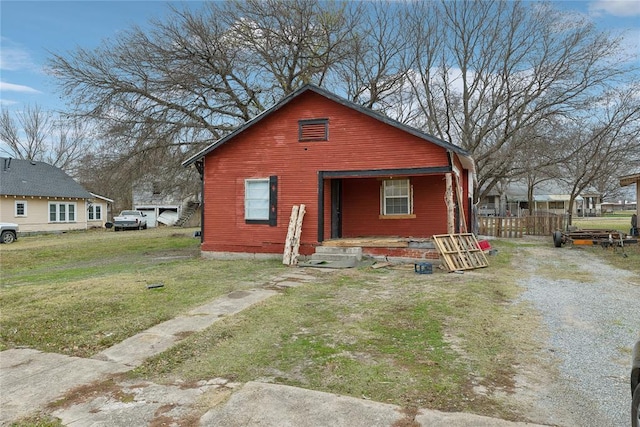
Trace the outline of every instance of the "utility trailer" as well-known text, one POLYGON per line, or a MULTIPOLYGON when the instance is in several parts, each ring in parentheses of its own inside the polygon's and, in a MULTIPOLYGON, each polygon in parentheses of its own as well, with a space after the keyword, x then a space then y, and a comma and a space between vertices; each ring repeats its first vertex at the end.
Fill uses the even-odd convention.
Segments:
POLYGON ((553 233, 553 241, 555 247, 560 247, 565 244, 580 245, 593 246, 598 245, 604 248, 609 247, 622 247, 628 244, 638 244, 638 239, 626 235, 626 234, 616 230, 584 229, 564 232, 558 230, 553 233))

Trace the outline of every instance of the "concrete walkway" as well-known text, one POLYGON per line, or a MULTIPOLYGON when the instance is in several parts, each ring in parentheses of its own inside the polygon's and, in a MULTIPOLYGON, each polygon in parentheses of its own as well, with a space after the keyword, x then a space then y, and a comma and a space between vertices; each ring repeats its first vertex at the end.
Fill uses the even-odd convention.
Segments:
POLYGON ((51 414, 61 419, 64 425, 73 427, 110 426, 177 425, 177 420, 190 420, 190 425, 213 426, 380 426, 404 425, 441 426, 496 426, 533 425, 516 423, 469 414, 450 414, 422 409, 416 414, 406 414, 397 406, 286 386, 253 382, 242 385, 218 378, 191 384, 180 382, 167 385, 125 380, 117 375, 141 365, 145 359, 165 351, 190 333, 202 331, 217 321, 278 294, 277 290, 313 281, 314 277, 303 272, 288 272, 259 288, 246 291, 236 291, 194 309, 185 314, 157 325, 87 359, 42 352, 30 349, 12 349, 0 353, 0 425, 8 425, 13 421, 42 410, 49 404, 67 396, 68 402, 51 414), (80 388, 81 392, 71 395, 66 393, 80 388))
POLYGON ((163 352, 171 347, 180 340, 180 336, 189 333, 202 331, 220 319, 237 313, 278 293, 274 290, 258 289, 253 289, 248 291, 235 291, 208 304, 198 307, 183 315, 157 325, 143 332, 129 338, 93 356, 93 359, 116 362, 132 367, 136 367, 140 365, 148 358, 163 352))
POLYGON ((274 279, 265 285, 272 289, 259 288, 246 291, 235 291, 196 308, 183 315, 159 324, 95 355, 91 359, 87 359, 37 351, 30 349, 12 349, 0 353, 0 426, 42 409, 48 404, 62 398, 67 392, 83 385, 90 384, 113 375, 128 371, 142 364, 146 358, 156 355, 168 349, 189 333, 200 332, 217 321, 234 314, 278 294, 277 290, 295 286, 312 281, 314 277, 306 274, 289 272, 274 279))
POLYGON ((66 392, 78 386, 91 383, 107 375, 125 372, 132 368, 117 363, 72 357, 29 349, 11 349, 0 353, 0 425, 5 425, 11 421, 25 416, 32 412, 42 409, 45 405, 58 399, 66 392))

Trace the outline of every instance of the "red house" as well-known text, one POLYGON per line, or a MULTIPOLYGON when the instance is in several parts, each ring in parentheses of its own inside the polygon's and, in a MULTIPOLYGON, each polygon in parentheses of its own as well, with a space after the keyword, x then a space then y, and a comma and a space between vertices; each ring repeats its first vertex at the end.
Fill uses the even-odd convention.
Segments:
POLYGON ((203 180, 202 252, 283 253, 292 206, 304 204, 306 208, 300 242, 300 254, 312 254, 315 247, 330 239, 369 237, 401 237, 428 238, 435 234, 454 233, 470 229, 470 209, 473 196, 474 162, 467 152, 456 146, 355 104, 316 86, 306 85, 227 136, 210 145, 184 162, 183 166, 196 165, 203 180))

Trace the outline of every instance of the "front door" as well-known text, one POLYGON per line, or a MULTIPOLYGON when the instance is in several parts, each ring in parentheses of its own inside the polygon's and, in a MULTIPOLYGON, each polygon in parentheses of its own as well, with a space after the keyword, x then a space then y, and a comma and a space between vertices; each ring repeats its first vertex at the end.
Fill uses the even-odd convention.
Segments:
POLYGON ((333 239, 342 237, 342 179, 333 179, 331 182, 331 238, 333 239))

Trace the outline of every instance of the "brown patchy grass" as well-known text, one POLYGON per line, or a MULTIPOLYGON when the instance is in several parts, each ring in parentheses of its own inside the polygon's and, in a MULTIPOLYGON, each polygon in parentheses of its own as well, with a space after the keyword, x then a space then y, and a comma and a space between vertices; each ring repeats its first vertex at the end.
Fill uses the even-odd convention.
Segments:
POLYGON ((65 393, 64 397, 47 405, 47 409, 54 410, 64 408, 68 408, 74 405, 86 402, 97 396, 109 395, 122 402, 132 402, 135 396, 123 392, 122 387, 118 384, 118 380, 123 375, 113 375, 111 378, 79 386, 65 393))
POLYGON ((407 410, 406 426, 412 425, 411 411, 423 406, 447 411, 466 411, 514 419, 519 417, 511 406, 503 402, 501 396, 513 392, 516 353, 534 347, 528 340, 530 329, 534 327, 527 319, 528 308, 515 302, 520 292, 511 266, 508 247, 496 242, 498 256, 490 258, 490 268, 466 272, 462 275, 445 273, 436 269, 433 275, 416 275, 413 266, 375 270, 366 267, 321 274, 314 283, 287 290, 281 295, 218 323, 202 333, 193 335, 161 356, 153 358, 133 373, 134 377, 151 378, 156 382, 193 381, 221 376, 239 382, 254 380, 268 381, 396 404, 407 410))
MULTIPOLYGON (((519 409, 508 397, 514 393, 519 366, 533 362, 539 350, 539 316, 519 299, 518 278, 527 273, 523 245, 552 245, 551 238, 491 242, 499 254, 489 258, 490 267, 457 275, 434 269, 434 275, 416 275, 411 266, 375 270, 367 267, 332 272, 311 270, 317 281, 282 291, 280 295, 219 322, 201 333, 186 335, 179 345, 149 361, 125 377, 174 384, 178 381, 188 384, 218 376, 238 383, 253 380, 268 381, 397 404, 406 410, 406 426, 412 425, 416 408, 425 407, 449 411, 464 411, 522 421, 519 409)), ((133 233, 117 233, 128 238, 115 242, 107 235, 101 245, 117 244, 119 255, 95 259, 80 248, 73 249, 73 236, 61 243, 47 242, 43 252, 28 243, 22 250, 29 252, 27 266, 13 268, 0 289, 0 301, 3 305, 2 344, 7 347, 20 344, 85 356, 162 320, 223 293, 248 289, 268 282, 269 278, 286 270, 276 262, 210 261, 197 258, 197 243, 188 235, 149 234, 132 239, 133 233), (113 310, 90 309, 85 321, 87 329, 100 324, 84 336, 81 331, 67 330, 45 335, 42 341, 16 340, 7 326, 25 325, 34 336, 43 332, 43 320, 69 322, 68 312, 75 298, 82 298, 84 308, 113 304, 113 310), (116 325, 126 331, 115 338, 106 337, 106 325, 116 325), (53 262, 60 243, 70 251, 58 264, 53 262), (130 258, 132 266, 119 271, 120 255, 130 258), (147 290, 146 284, 162 281, 164 288, 147 290), (86 343, 75 350, 69 342, 86 343), (38 319, 31 325, 26 320, 29 316, 38 319)), ((71 400, 96 391, 82 388, 71 400)), ((635 255, 630 248, 626 255, 638 266, 635 255)), ((612 258, 623 260, 620 254, 611 252, 612 258)), ((566 274, 577 275, 577 265, 566 274)), ((189 426, 190 420, 177 420, 189 426)), ((155 421, 164 422, 160 413, 155 421)))
POLYGON ((22 346, 80 357, 88 357, 156 324, 169 319, 193 307, 224 294, 253 287, 285 267, 273 261, 246 261, 228 262, 208 260, 199 257, 199 242, 190 230, 179 232, 168 229, 150 229, 139 232, 114 233, 95 232, 26 237, 11 245, 2 245, 0 256, 2 275, 0 282, 0 303, 2 310, 0 321, 0 350, 22 346), (152 284, 162 284, 162 288, 148 289, 152 284))

